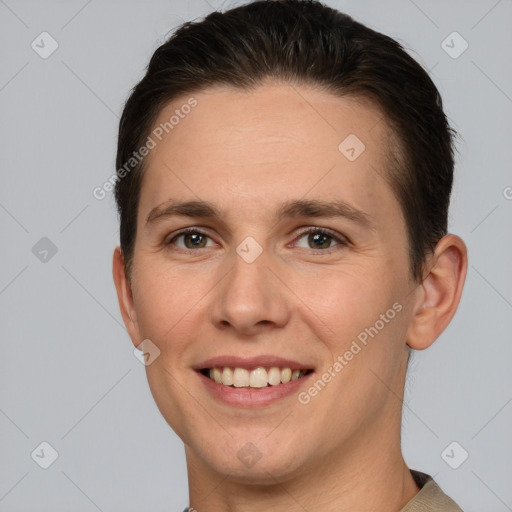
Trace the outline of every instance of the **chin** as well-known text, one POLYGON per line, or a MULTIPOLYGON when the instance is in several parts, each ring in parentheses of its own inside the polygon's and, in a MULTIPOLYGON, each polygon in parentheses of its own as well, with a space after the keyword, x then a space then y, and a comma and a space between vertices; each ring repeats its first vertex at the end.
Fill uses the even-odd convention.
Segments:
POLYGON ((282 482, 292 478, 295 474, 299 473, 302 466, 298 460, 290 462, 285 454, 281 455, 276 452, 271 459, 263 454, 259 460, 243 462, 236 456, 227 460, 224 456, 218 460, 213 461, 212 467, 218 473, 228 475, 230 480, 241 484, 254 485, 268 485, 275 484, 277 481, 282 482))
POLYGON ((264 485, 275 484, 276 480, 284 481, 303 471, 308 458, 306 453, 301 452, 305 447, 303 440, 295 439, 295 443, 286 444, 286 439, 291 439, 283 433, 270 441, 268 430, 263 433, 259 432, 257 436, 252 428, 251 433, 246 435, 222 436, 216 439, 203 438, 202 446, 196 446, 192 443, 188 444, 189 450, 193 451, 193 456, 202 460, 216 473, 229 476, 230 480, 251 485, 264 485))

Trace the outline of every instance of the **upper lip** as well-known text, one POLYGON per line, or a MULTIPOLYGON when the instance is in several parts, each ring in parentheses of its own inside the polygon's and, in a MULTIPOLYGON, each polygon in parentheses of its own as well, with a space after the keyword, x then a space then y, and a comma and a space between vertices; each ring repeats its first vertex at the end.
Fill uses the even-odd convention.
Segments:
POLYGON ((314 369, 311 365, 298 362, 298 361, 283 358, 272 355, 263 355, 246 358, 238 356, 218 356, 205 360, 192 368, 196 370, 225 367, 252 369, 259 367, 272 367, 289 368, 293 370, 310 369, 314 369))

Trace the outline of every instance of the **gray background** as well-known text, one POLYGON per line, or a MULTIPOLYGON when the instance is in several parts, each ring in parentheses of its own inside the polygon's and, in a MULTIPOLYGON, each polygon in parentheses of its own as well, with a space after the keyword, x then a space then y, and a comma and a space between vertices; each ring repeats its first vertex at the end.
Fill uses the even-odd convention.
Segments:
MULTIPOLYGON (((1 150, 0 225, 2 244, 0 275, 1 352, 0 361, 0 511, 179 511, 189 502, 183 445, 160 415, 149 391, 143 365, 133 356, 133 347, 121 321, 111 275, 112 251, 118 240, 118 227, 112 194, 100 202, 91 193, 113 173, 118 120, 129 91, 141 77, 153 51, 179 23, 237 4, 229 0, 151 1, 46 1, 0 0, 0 146, 1 150), (45 60, 30 46, 46 30, 60 46, 45 60), (46 470, 37 465, 51 459, 50 449, 38 447, 44 440, 58 452, 58 459, 46 470), (58 252, 51 252, 43 236, 51 240, 58 252)), ((512 240, 510 222, 512 210, 512 114, 512 1, 350 1, 326 2, 402 42, 431 73, 442 94, 451 123, 461 134, 449 230, 462 236, 469 247, 470 265, 463 299, 456 317, 432 348, 413 354, 404 408, 403 447, 408 466, 430 473, 465 511, 503 512, 512 509, 512 342, 512 240), (456 37, 441 43, 455 30, 469 43, 468 49, 455 59, 445 51, 447 43, 456 54, 464 42, 456 37), (455 470, 447 464, 462 460, 465 449, 470 457, 455 470), (447 458, 440 455, 453 440, 458 443, 447 458)))

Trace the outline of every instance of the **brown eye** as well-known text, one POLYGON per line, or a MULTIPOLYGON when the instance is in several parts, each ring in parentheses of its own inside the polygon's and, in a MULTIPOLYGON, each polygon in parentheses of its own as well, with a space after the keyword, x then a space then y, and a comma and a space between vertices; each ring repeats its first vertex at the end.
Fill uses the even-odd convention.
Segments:
POLYGON ((329 248, 332 240, 332 237, 324 233, 320 233, 310 233, 308 236, 308 242, 312 248, 316 249, 320 249, 329 248))
POLYGON ((190 229, 179 233, 166 243, 169 245, 174 245, 181 249, 187 250, 191 250, 200 249, 207 247, 209 236, 202 232, 195 229, 190 229))
POLYGON ((188 233, 183 235, 184 242, 186 247, 191 249, 199 247, 204 247, 206 243, 206 238, 203 234, 199 233, 188 233))
POLYGON ((349 244, 341 237, 330 233, 330 230, 317 228, 313 228, 302 233, 297 240, 296 245, 308 249, 321 250, 329 249, 336 245, 345 246, 349 244), (307 239, 305 245, 301 245, 299 241, 303 239, 307 239))

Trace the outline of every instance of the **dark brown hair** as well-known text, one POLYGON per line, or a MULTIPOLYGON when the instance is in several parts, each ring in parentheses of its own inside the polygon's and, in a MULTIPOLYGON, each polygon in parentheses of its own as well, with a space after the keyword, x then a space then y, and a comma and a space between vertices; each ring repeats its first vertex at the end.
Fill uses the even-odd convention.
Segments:
POLYGON ((128 173, 126 164, 135 152, 144 145, 162 108, 179 96, 200 91, 215 85, 226 85, 249 91, 269 79, 296 84, 312 84, 335 95, 371 98, 384 114, 385 121, 394 134, 395 143, 391 147, 385 175, 400 205, 407 225, 411 274, 417 280, 421 280, 426 255, 434 250, 437 243, 447 232, 447 218, 453 178, 453 139, 455 132, 450 128, 443 110, 440 95, 429 75, 396 41, 357 22, 347 15, 313 0, 259 0, 223 12, 213 12, 201 21, 184 23, 155 52, 150 61, 144 78, 136 85, 127 101, 120 121, 116 165, 118 176, 115 187, 115 194, 120 220, 120 243, 125 259, 127 274, 130 278, 136 234, 136 223, 144 160, 134 162, 128 173))

